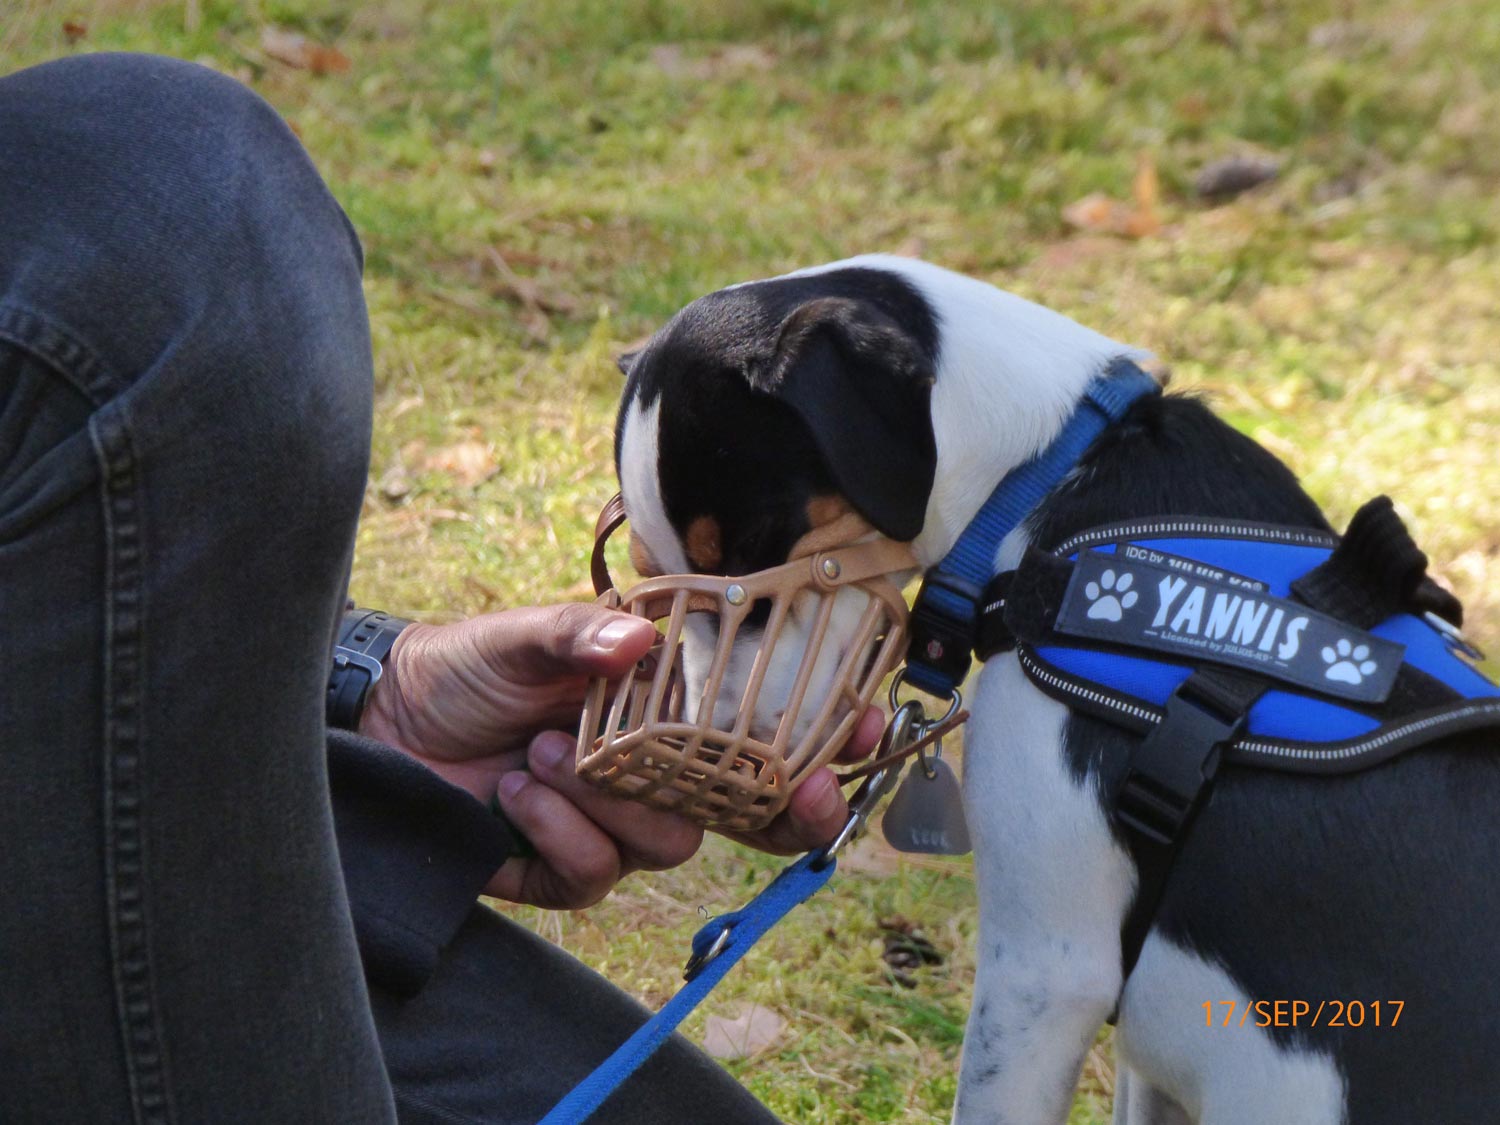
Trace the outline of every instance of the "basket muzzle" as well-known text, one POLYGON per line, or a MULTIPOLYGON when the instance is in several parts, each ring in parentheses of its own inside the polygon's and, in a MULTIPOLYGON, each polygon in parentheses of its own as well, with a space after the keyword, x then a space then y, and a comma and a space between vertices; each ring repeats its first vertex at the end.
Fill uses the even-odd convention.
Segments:
POLYGON ((597 678, 589 684, 577 745, 577 774, 605 790, 680 814, 707 826, 746 831, 762 828, 783 810, 801 779, 839 754, 884 679, 904 656, 908 610, 894 576, 918 566, 909 546, 878 536, 852 512, 819 527, 800 539, 783 565, 739 576, 684 574, 649 577, 622 594, 615 589, 604 559, 604 543, 626 517, 618 494, 603 508, 597 525, 592 571, 600 603, 651 620, 659 637, 645 657, 616 683, 597 678))

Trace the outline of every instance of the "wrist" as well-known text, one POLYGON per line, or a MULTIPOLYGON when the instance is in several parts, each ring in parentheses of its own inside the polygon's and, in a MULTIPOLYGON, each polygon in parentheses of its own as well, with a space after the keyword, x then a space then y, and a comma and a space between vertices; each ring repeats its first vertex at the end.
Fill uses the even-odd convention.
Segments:
POLYGON ((356 728, 357 733, 383 742, 409 753, 415 753, 415 741, 411 713, 407 701, 406 668, 408 646, 426 627, 413 622, 395 640, 383 663, 383 674, 370 688, 356 728))
POLYGON ((370 691, 356 733, 389 745, 431 770, 448 783, 468 792, 483 803, 489 803, 503 768, 493 759, 475 761, 451 760, 428 751, 421 730, 420 716, 410 702, 422 695, 421 655, 428 637, 438 627, 411 622, 397 637, 385 661, 384 673, 370 691))
POLYGON ((376 610, 355 608, 351 602, 342 614, 325 695, 326 717, 329 727, 358 731, 362 729, 362 720, 371 698, 393 664, 390 659, 393 649, 411 622, 376 610))

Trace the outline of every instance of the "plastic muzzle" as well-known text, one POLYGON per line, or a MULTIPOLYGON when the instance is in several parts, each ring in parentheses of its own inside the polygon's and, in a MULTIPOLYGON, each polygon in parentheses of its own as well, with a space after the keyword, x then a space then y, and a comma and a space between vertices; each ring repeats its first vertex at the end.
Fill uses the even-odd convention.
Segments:
POLYGON ((904 656, 908 607, 891 576, 918 566, 908 544, 870 536, 872 529, 851 513, 813 530, 795 545, 787 564, 741 576, 665 575, 646 579, 623 594, 615 590, 604 560, 604 543, 626 518, 619 495, 606 504, 597 524, 592 572, 599 602, 653 621, 660 637, 645 658, 616 684, 595 678, 589 687, 577 745, 577 773, 600 788, 722 828, 751 831, 764 826, 784 808, 799 782, 841 750, 884 679, 904 656), (713 622, 713 649, 701 687, 691 699, 683 662, 684 632, 691 614, 704 614, 713 622), (788 691, 783 667, 778 667, 775 709, 757 708, 773 662, 796 662, 788 691), (756 737, 750 729, 758 713, 776 716, 774 735, 756 737), (840 627, 830 629, 839 598, 843 598, 840 627), (731 669, 749 662, 748 674, 730 676, 731 669), (804 645, 799 653, 777 651, 794 643, 804 645))

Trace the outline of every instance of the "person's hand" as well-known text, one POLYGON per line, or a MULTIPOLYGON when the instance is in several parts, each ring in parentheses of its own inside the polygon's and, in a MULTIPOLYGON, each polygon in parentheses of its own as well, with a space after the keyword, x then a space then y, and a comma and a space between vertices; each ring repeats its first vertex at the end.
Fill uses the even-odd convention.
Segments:
MULTIPOLYGON (((398 638, 383 678, 372 692, 360 725, 361 732, 398 747, 487 804, 495 794, 508 819, 533 842, 539 855, 509 859, 486 889, 498 897, 554 908, 578 908, 595 902, 629 871, 671 867, 690 858, 701 840, 701 829, 683 819, 599 791, 575 776, 572 754, 573 736, 550 728, 576 729, 589 677, 618 678, 648 651, 657 633, 648 621, 588 603, 503 611, 446 627, 412 624, 398 638)), ((762 850, 786 854, 827 844, 843 826, 849 811, 829 769, 810 774, 774 823, 758 833, 725 833, 762 850)), ((871 707, 841 757, 848 760, 866 755, 880 739, 881 713, 871 707)))
POLYGON ((411 624, 400 634, 361 718, 360 731, 418 757, 449 780, 488 803, 502 774, 524 766, 526 745, 543 730, 577 728, 588 679, 597 675, 616 679, 646 654, 658 634, 649 621, 585 602, 506 610, 450 625, 411 624))
MULTIPOLYGON (((787 855, 808 851, 831 843, 845 825, 849 815, 849 806, 832 770, 825 766, 810 773, 792 795, 787 808, 765 828, 755 832, 722 831, 723 835, 765 852, 787 855)), ((854 762, 866 757, 880 741, 885 725, 885 717, 878 707, 870 706, 862 716, 854 732, 835 760, 842 762, 854 762)))
POLYGON ((578 778, 573 769, 573 734, 550 728, 576 729, 589 677, 618 678, 648 651, 657 633, 644 619, 586 603, 510 610, 446 626, 414 624, 402 632, 361 719, 360 732, 399 748, 488 805, 496 795, 506 818, 534 844, 538 855, 508 859, 486 888, 493 896, 549 908, 581 908, 597 901, 631 870, 671 868, 691 857, 701 842, 702 830, 687 820, 600 792, 578 778))

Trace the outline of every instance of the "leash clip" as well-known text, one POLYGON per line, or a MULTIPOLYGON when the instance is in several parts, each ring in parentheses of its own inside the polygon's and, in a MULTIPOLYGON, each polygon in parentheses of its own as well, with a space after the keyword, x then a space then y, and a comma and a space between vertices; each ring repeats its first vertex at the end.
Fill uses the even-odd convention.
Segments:
MULTIPOLYGON (((872 773, 863 781, 850 802, 850 815, 840 833, 814 860, 811 865, 814 870, 821 870, 861 834, 870 816, 889 792, 893 789, 905 766, 905 760, 898 760, 872 773)), ((925 712, 919 701, 911 700, 897 709, 877 754, 881 756, 901 750, 920 737, 924 726, 925 712)))
POLYGON ((701 953, 694 951, 684 966, 683 977, 685 981, 692 981, 704 967, 728 947, 733 927, 731 923, 720 930, 711 945, 701 953))

